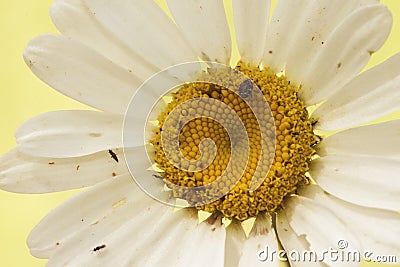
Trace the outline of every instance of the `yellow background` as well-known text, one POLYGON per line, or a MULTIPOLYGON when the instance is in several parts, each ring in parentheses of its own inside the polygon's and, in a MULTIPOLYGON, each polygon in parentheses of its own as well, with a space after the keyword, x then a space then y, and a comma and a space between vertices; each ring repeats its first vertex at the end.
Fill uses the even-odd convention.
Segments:
MULTIPOLYGON (((22 56, 22 51, 30 39, 42 33, 57 32, 50 19, 48 11, 53 0, 0 0, 0 27, 1 31, 0 72, 0 155, 5 153, 16 145, 12 134, 23 121, 33 116, 47 111, 61 109, 88 109, 85 106, 63 96, 46 85, 33 75, 25 65, 22 56)), ((31 230, 46 213, 77 191, 39 195, 28 195, 16 194, 0 191, 0 266, 9 267, 24 267, 45 266, 45 261, 30 256, 25 240, 31 230)), ((394 16, 394 26, 390 38, 381 50, 374 55, 370 65, 377 64, 400 50, 400 0, 381 0, 388 5, 394 16)), ((400 117, 398 113, 387 118, 400 117)), ((364 266, 383 266, 375 264, 368 264, 364 266)))

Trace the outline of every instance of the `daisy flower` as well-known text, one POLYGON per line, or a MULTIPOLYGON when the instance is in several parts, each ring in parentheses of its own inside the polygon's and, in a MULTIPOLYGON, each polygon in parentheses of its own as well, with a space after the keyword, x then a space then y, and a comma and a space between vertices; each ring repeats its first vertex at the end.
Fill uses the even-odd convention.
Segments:
POLYGON ((391 31, 392 17, 388 9, 377 0, 279 0, 270 18, 271 1, 168 0, 164 9, 153 1, 125 0, 56 0, 51 9, 51 17, 61 34, 42 35, 31 41, 23 54, 26 62, 37 77, 62 93, 100 111, 73 110, 48 112, 28 120, 15 132, 18 146, 0 158, 0 187, 4 190, 23 193, 43 193, 88 187, 48 214, 33 230, 28 238, 28 245, 33 256, 49 259, 47 266, 277 266, 287 260, 291 266, 358 266, 361 260, 379 261, 378 256, 389 256, 395 264, 400 254, 400 184, 396 177, 399 172, 399 144, 400 121, 364 125, 398 110, 400 99, 400 55, 396 54, 376 67, 363 71, 372 54, 382 46, 391 31), (195 80, 190 80, 182 68, 187 61, 203 68, 195 80), (173 88, 177 81, 182 83, 169 95, 159 94, 164 87, 173 88), (232 43, 237 44, 241 59, 232 56, 232 43), (233 11, 233 22, 229 23, 226 15, 233 11), (162 99, 156 104, 149 100, 162 99))

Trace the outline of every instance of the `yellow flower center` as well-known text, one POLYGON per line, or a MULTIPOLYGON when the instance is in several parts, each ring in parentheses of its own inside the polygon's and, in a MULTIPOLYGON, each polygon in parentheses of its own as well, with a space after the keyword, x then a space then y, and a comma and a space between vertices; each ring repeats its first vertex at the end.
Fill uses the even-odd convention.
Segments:
POLYGON ((184 199, 198 209, 213 213, 219 212, 229 219, 237 219, 241 221, 257 216, 261 212, 275 212, 282 204, 285 199, 296 192, 297 186, 310 183, 306 174, 309 169, 309 163, 315 153, 314 147, 320 138, 314 134, 305 105, 297 96, 297 88, 291 85, 283 75, 278 76, 267 68, 263 70, 240 62, 236 68, 250 79, 239 80, 229 73, 210 70, 208 80, 217 83, 199 82, 185 84, 172 94, 172 100, 167 106, 166 110, 158 117, 159 125, 151 142, 155 148, 155 161, 165 182, 173 191, 175 197, 184 199), (253 83, 259 88, 272 113, 271 122, 265 121, 266 126, 259 123, 256 113, 263 112, 263 105, 255 101, 251 108, 247 102, 256 97, 253 83), (181 187, 189 188, 206 186, 215 182, 219 188, 208 194, 213 195, 223 192, 225 193, 210 203, 199 197, 204 191, 194 193, 180 190, 181 187), (168 154, 166 147, 170 145, 171 140, 162 136, 169 127, 171 131, 179 131, 179 149, 183 159, 178 157, 176 153, 168 154), (179 118, 201 113, 203 116, 191 119, 179 129, 169 126, 168 117, 176 122, 179 118), (237 130, 244 126, 247 137, 237 136, 233 138, 225 126, 229 124, 230 128, 237 130), (232 109, 240 119, 240 123, 236 123, 233 115, 216 103, 222 103, 232 109), (262 149, 262 141, 269 144, 266 149, 266 158, 259 154, 262 149), (252 189, 252 181, 259 175, 261 179, 255 190, 252 189), (207 102, 197 101, 200 99, 217 100, 207 102), (236 87, 237 91, 228 90, 227 87, 236 87), (214 142, 201 142, 209 138, 214 142), (226 171, 226 179, 220 179, 226 171), (177 108, 184 106, 175 113, 177 108), (173 185, 181 186, 176 189, 173 185), (263 137, 262 132, 267 133, 263 137), (229 165, 231 158, 233 162, 229 165))

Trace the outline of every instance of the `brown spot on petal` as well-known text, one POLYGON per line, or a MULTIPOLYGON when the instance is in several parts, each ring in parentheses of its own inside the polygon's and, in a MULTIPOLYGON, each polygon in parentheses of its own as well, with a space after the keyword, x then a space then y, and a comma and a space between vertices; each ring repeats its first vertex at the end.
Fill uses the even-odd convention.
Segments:
POLYGON ((36 62, 31 60, 30 58, 28 61, 28 64, 29 68, 32 68, 36 62))
POLYGON ((54 165, 56 163, 54 162, 49 162, 48 164, 50 165, 54 165))
POLYGON ((202 56, 202 59, 206 61, 212 61, 208 55, 204 52, 201 52, 202 56))
POLYGON ((100 137, 103 135, 100 133, 90 133, 89 136, 91 137, 98 138, 96 137, 100 137))
POLYGON ((220 213, 216 212, 212 214, 203 222, 205 222, 211 225, 222 225, 222 217, 220 213))
POLYGON ((112 205, 113 209, 116 209, 127 203, 126 197, 125 197, 121 199, 116 202, 112 205))

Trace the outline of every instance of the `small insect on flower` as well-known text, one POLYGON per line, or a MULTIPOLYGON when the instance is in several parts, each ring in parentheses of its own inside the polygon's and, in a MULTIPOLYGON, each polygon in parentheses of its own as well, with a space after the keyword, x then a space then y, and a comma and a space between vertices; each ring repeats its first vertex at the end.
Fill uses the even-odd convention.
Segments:
POLYGON ((318 120, 315 120, 311 122, 311 125, 314 127, 318 122, 318 120))
POLYGON ((154 177, 158 179, 163 179, 163 177, 162 176, 157 174, 153 174, 153 178, 154 177))
POLYGON ((104 244, 97 246, 93 249, 93 252, 95 252, 105 248, 107 246, 104 244))
POLYGON ((243 98, 247 98, 247 97, 251 96, 253 87, 253 82, 249 79, 246 80, 240 84, 238 92, 239 96, 243 98))
POLYGON ((110 148, 108 151, 111 156, 111 158, 115 160, 117 162, 119 162, 119 160, 115 152, 113 152, 110 148))

